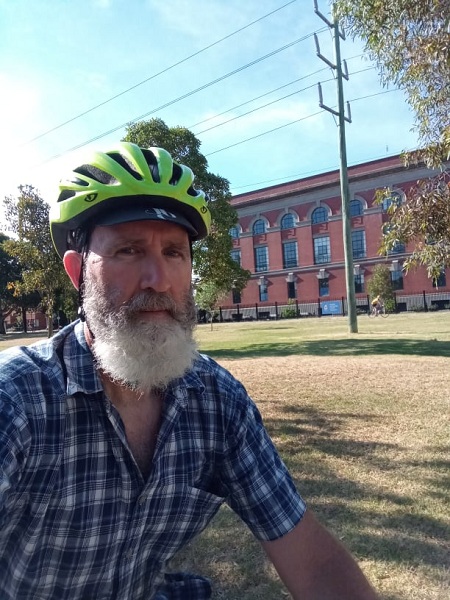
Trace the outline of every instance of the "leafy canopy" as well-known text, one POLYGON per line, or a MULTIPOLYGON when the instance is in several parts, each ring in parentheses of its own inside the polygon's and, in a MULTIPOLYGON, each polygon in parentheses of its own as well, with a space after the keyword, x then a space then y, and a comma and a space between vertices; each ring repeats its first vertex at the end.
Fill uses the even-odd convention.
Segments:
POLYGON ((440 170, 435 177, 419 182, 410 190, 406 202, 400 206, 391 205, 391 226, 384 236, 381 251, 386 252, 394 248, 398 242, 414 244, 413 256, 405 261, 405 269, 420 264, 425 265, 431 277, 437 278, 442 268, 450 265, 450 176, 448 171, 450 152, 450 0, 341 0, 335 0, 334 7, 347 32, 365 41, 365 50, 378 66, 382 83, 386 85, 391 83, 403 89, 415 117, 415 127, 418 133, 420 150, 403 155, 405 165, 422 161, 428 166, 440 170))
POLYGON ((21 278, 13 280, 11 287, 15 296, 31 293, 37 291, 41 298, 41 306, 47 315, 49 326, 49 337, 52 333, 52 324, 57 291, 68 287, 68 280, 61 265, 61 261, 54 249, 49 228, 49 206, 40 196, 36 189, 29 185, 20 185, 18 198, 9 196, 4 199, 5 213, 9 230, 15 234, 15 239, 10 239, 4 242, 4 248, 22 267, 21 278))

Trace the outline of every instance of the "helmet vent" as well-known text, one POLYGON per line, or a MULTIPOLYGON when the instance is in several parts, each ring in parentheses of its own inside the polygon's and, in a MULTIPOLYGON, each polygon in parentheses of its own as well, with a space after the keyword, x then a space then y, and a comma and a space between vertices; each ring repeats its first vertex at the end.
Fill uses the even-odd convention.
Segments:
POLYGON ((62 190, 62 191, 59 196, 57 202, 61 202, 67 200, 75 195, 75 192, 71 190, 62 190))
POLYGON ((154 154, 150 150, 146 149, 141 149, 143 156, 144 156, 150 170, 152 178, 155 183, 160 183, 160 177, 157 160, 154 154))
MULTIPOLYGON (((74 169, 74 171, 84 176, 103 184, 111 185, 119 183, 117 179, 110 174, 94 166, 86 164, 74 169)), ((80 181, 84 185, 89 185, 84 181, 80 181)))
POLYGON ((114 160, 124 169, 132 176, 137 180, 142 180, 143 178, 141 174, 137 171, 136 171, 135 167, 129 159, 125 156, 119 153, 112 152, 107 155, 114 160))
POLYGON ((177 163, 173 163, 173 167, 172 174, 171 178, 169 182, 170 185, 177 185, 182 176, 183 172, 181 168, 177 163))

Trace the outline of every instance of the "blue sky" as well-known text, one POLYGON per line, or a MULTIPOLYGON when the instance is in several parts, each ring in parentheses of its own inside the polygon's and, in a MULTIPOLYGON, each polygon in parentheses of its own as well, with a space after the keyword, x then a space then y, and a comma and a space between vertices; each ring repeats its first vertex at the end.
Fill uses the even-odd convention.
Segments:
MULTIPOLYGON (((322 82, 324 103, 336 108, 336 87, 331 70, 317 56, 312 32, 317 31, 322 53, 333 60, 333 44, 330 31, 313 10, 313 0, 196 0, 27 0, 0 0, 0 120, 2 177, 0 183, 0 200, 7 194, 15 194, 18 184, 34 184, 49 203, 54 201, 58 179, 91 147, 107 149, 125 134, 124 124, 144 116, 161 118, 170 126, 187 126, 199 137, 211 171, 229 179, 233 193, 240 193, 339 167, 338 131, 332 115, 318 107, 317 82, 322 82)), ((356 164, 394 154, 416 146, 412 115, 400 90, 381 88, 377 71, 362 54, 362 44, 348 40, 341 42, 341 56, 347 60, 350 80, 344 82, 345 99, 351 103, 352 123, 346 126, 348 165, 356 164)), ((319 0, 319 9, 329 17, 327 0, 319 0)))

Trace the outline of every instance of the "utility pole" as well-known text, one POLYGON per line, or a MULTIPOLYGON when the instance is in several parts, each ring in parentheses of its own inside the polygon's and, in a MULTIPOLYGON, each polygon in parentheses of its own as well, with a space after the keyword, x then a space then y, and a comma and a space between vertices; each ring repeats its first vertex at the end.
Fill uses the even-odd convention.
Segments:
POLYGON ((344 251, 346 288, 349 326, 349 333, 358 333, 354 277, 354 269, 352 249, 350 211, 350 197, 348 177, 345 130, 345 121, 351 122, 350 106, 347 101, 347 117, 344 113, 343 77, 348 80, 347 66, 344 60, 345 74, 342 69, 340 49, 340 38, 345 39, 344 34, 340 32, 338 19, 333 9, 333 22, 329 21, 325 16, 321 14, 318 8, 317 0, 314 0, 314 12, 333 30, 334 50, 334 64, 321 54, 317 35, 314 33, 317 56, 336 71, 338 109, 337 111, 327 106, 323 103, 322 89, 320 83, 318 85, 320 106, 337 117, 338 121, 339 146, 340 154, 340 181, 344 251))

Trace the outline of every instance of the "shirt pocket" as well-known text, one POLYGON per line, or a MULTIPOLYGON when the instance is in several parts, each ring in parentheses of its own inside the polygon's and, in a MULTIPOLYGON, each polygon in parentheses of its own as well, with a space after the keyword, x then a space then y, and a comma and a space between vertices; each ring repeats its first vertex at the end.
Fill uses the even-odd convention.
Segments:
POLYGON ((222 497, 182 483, 170 485, 160 485, 155 493, 149 499, 146 528, 147 532, 146 539, 150 542, 151 550, 153 557, 164 562, 170 558, 182 547, 197 535, 203 531, 222 505, 225 499, 222 497))

